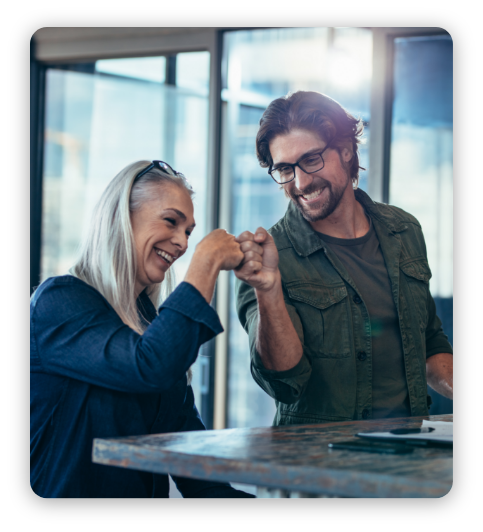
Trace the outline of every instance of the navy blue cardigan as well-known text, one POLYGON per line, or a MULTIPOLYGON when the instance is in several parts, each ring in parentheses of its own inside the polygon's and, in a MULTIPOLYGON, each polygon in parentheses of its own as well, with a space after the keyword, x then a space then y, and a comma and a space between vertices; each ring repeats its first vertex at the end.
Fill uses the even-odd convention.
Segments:
MULTIPOLYGON (((31 488, 40 497, 169 497, 169 476, 95 464, 91 460, 93 439, 205 429, 195 405, 191 386, 187 385, 186 372, 196 359, 200 346, 223 330, 217 315, 195 287, 182 282, 159 309, 159 315, 144 291, 138 299, 138 308, 145 319, 151 323, 142 336, 125 325, 107 301, 97 290, 72 275, 50 278, 42 283, 31 299, 31 488)), ((173 477, 183 497, 253 497, 234 489, 228 484, 173 477)))

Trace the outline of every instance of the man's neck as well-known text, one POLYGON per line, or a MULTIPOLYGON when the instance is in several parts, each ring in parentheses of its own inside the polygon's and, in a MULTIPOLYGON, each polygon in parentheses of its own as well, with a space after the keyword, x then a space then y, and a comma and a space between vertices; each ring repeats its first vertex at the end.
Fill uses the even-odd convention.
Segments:
POLYGON ((352 239, 362 237, 369 231, 370 227, 369 221, 362 206, 356 199, 354 194, 354 190, 350 187, 341 199, 340 203, 331 215, 324 219, 309 223, 315 231, 337 238, 348 239, 352 239))

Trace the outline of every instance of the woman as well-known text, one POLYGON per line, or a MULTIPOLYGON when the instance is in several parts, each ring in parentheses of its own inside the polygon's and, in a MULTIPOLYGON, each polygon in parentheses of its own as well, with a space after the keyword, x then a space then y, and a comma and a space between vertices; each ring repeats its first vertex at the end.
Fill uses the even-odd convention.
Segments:
MULTIPOLYGON (((184 281, 167 298, 157 311, 162 285, 170 289, 172 264, 186 252, 189 237, 194 227, 192 191, 183 176, 161 161, 140 161, 127 166, 110 183, 98 203, 83 250, 70 275, 49 278, 38 287, 31 300, 31 487, 40 497, 169 497, 169 476, 94 464, 91 460, 93 438, 97 438, 204 429, 187 376, 201 345, 223 330, 218 317, 209 304, 219 271, 233 269, 243 260, 243 254, 233 236, 220 229, 213 231, 197 245, 184 281)), ((226 484, 173 477, 183 497, 253 497, 226 484)))

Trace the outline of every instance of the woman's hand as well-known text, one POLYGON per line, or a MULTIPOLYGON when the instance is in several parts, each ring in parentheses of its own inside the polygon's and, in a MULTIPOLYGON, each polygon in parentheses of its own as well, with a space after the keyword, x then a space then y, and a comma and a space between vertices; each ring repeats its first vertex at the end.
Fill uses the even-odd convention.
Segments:
POLYGON ((240 244, 236 241, 235 236, 228 233, 223 229, 216 229, 207 235, 197 246, 194 254, 199 256, 201 260, 203 258, 220 270, 231 270, 237 267, 244 258, 244 254, 240 248, 240 244))
POLYGON ((240 265, 244 258, 244 254, 234 236, 221 229, 216 229, 210 233, 198 243, 194 253, 184 281, 193 285, 205 298, 209 304, 213 296, 215 283, 220 270, 231 270, 240 265))

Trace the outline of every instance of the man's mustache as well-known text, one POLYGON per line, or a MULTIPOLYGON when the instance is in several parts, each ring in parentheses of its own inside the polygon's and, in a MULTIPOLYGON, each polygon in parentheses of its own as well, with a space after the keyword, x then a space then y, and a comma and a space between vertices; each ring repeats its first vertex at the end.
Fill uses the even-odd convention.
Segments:
POLYGON ((307 188, 302 191, 295 187, 292 190, 290 195, 293 197, 298 196, 304 195, 308 195, 316 191, 327 187, 331 190, 331 183, 323 178, 319 178, 316 183, 311 183, 307 188))

